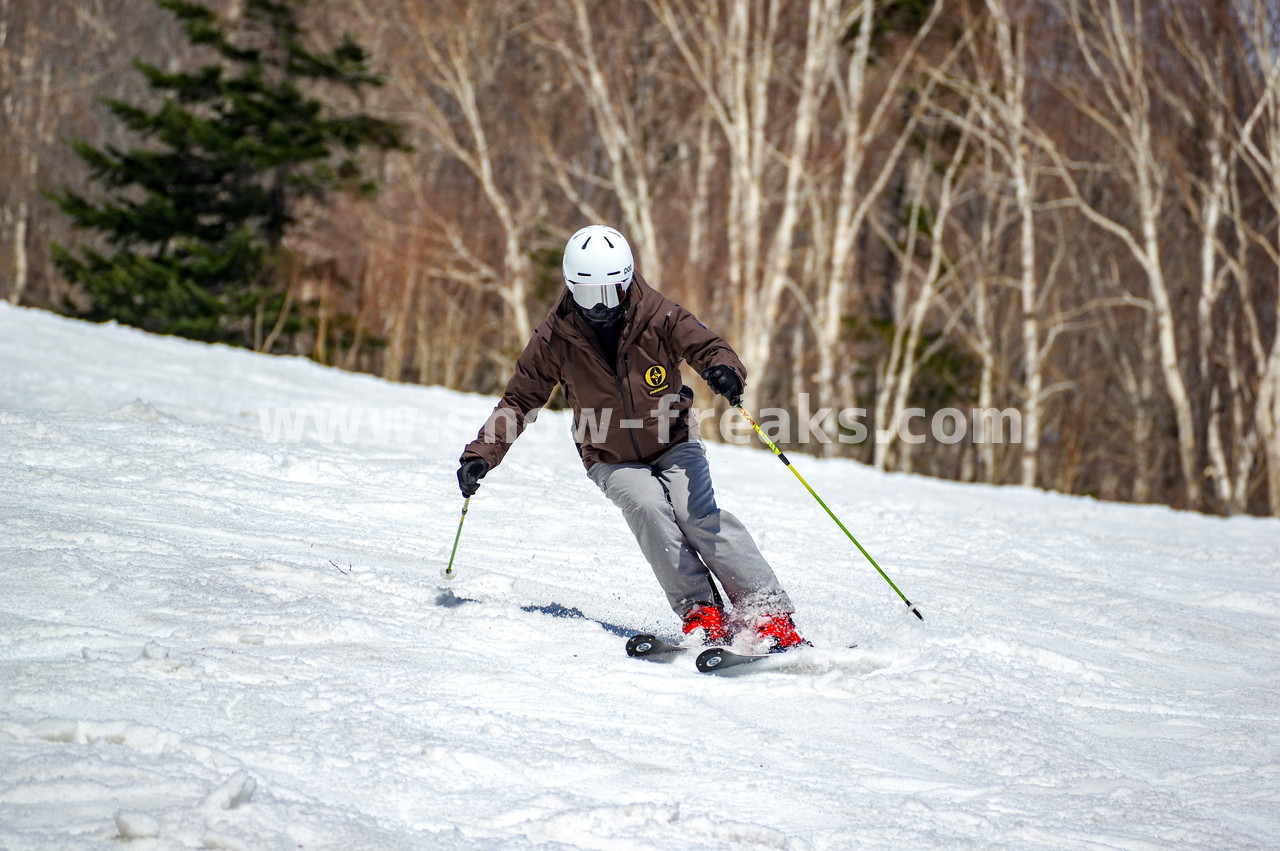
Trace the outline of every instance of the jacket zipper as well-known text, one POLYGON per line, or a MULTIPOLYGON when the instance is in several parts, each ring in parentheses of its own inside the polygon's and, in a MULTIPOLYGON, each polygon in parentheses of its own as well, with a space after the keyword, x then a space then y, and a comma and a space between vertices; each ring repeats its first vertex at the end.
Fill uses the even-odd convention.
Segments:
MULTIPOLYGON (((624 390, 622 378, 615 369, 615 377, 623 404, 624 412, 628 414, 628 418, 634 422, 634 413, 629 405, 630 373, 626 366, 629 362, 629 352, 624 352, 622 356, 623 366, 623 372, 626 376, 627 388, 624 390)), ((641 460, 642 456, 639 443, 635 433, 636 429, 630 428, 629 434, 637 460, 641 460)))
MULTIPOLYGON (((603 350, 594 338, 595 334, 589 334, 587 338, 589 346, 597 355, 601 361, 612 374, 622 403, 625 419, 634 421, 633 412, 629 403, 628 390, 624 385, 622 376, 618 369, 618 363, 610 364, 603 350)), ((636 460, 641 460, 642 456, 639 443, 635 433, 635 429, 628 429, 636 460)), ((622 350, 623 341, 620 336, 619 343, 619 355, 624 365, 623 372, 628 372, 625 366, 629 361, 630 352, 622 350)), ((630 378, 628 373, 627 380, 629 384, 630 378)))

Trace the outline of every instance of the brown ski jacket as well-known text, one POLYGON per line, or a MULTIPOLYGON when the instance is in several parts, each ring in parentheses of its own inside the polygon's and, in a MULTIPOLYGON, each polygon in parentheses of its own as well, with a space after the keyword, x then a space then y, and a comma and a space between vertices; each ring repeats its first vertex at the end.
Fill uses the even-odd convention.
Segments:
POLYGON ((694 392, 683 384, 678 364, 684 360, 699 373, 721 363, 733 369, 745 383, 746 369, 732 348, 687 311, 652 288, 637 274, 629 289, 626 316, 619 341, 616 361, 610 364, 596 334, 575 311, 568 289, 536 329, 519 358, 502 398, 474 441, 466 446, 460 460, 482 457, 491 469, 500 464, 512 444, 560 384, 574 413, 574 438, 586 469, 598 463, 647 462, 690 437, 689 411, 694 392))

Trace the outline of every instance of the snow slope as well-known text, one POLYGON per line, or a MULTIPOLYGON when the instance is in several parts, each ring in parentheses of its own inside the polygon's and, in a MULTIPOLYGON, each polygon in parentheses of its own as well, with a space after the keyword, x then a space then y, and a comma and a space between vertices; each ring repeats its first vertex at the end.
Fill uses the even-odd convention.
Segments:
POLYGON ((618 633, 676 626, 620 517, 582 474, 562 416, 545 416, 472 500, 453 584, 439 578, 457 526, 456 456, 495 400, 340 373, 298 359, 270 358, 0 305, 0 848, 35 848, 425 848, 1280 848, 1280 521, 1214 518, 1008 488, 998 489, 879 474, 857 464, 795 456, 797 466, 926 615, 918 622, 769 452, 719 445, 709 448, 721 502, 744 519, 796 599, 800 626, 820 648, 737 676, 700 676, 687 655, 668 664, 626 659, 618 633))

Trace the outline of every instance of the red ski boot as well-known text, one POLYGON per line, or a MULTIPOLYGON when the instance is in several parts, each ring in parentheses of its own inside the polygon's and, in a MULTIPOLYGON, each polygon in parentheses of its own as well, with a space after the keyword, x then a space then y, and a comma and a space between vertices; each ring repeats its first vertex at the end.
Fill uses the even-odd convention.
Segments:
POLYGON ((730 639, 725 613, 722 608, 707 604, 696 604, 687 611, 683 619, 683 632, 687 635, 698 630, 703 630, 702 643, 707 646, 727 644, 730 639))
POLYGON ((797 646, 813 646, 798 633, 790 613, 783 612, 764 616, 757 626, 757 633, 764 646, 765 652, 782 652, 797 646))

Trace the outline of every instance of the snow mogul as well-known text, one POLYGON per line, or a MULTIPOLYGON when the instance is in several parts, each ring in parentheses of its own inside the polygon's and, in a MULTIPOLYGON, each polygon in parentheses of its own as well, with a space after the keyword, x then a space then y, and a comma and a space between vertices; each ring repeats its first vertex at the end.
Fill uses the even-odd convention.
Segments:
POLYGON ((592 225, 578 231, 568 240, 563 257, 564 292, 536 329, 517 361, 502 398, 475 439, 464 448, 457 475, 463 497, 474 495, 482 478, 502 461, 511 446, 559 384, 574 413, 574 440, 588 476, 621 511, 688 637, 707 645, 725 644, 743 630, 751 630, 763 651, 781 651, 805 643, 794 625, 792 602, 741 521, 716 503, 705 450, 690 412, 694 394, 681 380, 680 361, 694 367, 714 392, 738 405, 747 370, 728 342, 702 325, 694 315, 649 286, 635 270, 632 250, 623 235, 608 226, 592 225))

